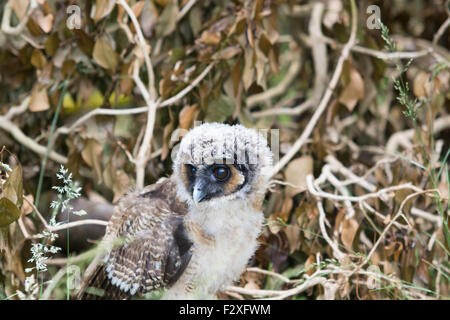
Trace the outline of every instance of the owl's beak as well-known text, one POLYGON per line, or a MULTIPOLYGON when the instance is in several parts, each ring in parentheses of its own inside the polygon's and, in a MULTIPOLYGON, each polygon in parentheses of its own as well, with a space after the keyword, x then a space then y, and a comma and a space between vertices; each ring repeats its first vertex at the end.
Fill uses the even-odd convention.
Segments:
POLYGON ((201 185, 197 184, 194 186, 193 193, 193 199, 196 204, 197 204, 202 201, 206 197, 207 193, 203 191, 203 189, 201 185))

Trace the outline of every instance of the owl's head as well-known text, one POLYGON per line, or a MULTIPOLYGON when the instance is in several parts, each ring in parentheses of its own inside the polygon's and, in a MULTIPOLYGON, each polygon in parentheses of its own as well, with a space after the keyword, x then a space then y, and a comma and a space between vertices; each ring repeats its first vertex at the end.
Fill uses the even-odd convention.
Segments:
POLYGON ((217 204, 224 200, 230 200, 239 198, 246 199, 253 196, 264 194, 267 186, 272 159, 272 153, 267 144, 267 138, 255 130, 247 128, 241 125, 232 125, 213 123, 205 123, 190 130, 181 142, 173 165, 174 175, 177 182, 178 194, 182 199, 192 205, 203 205, 209 203, 217 204))

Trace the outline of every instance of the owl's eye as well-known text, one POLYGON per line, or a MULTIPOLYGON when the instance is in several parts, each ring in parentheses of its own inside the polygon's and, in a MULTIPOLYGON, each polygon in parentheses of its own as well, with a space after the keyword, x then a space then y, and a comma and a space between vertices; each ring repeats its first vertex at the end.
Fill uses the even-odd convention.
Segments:
POLYGON ((226 166, 218 166, 213 170, 213 174, 216 180, 223 182, 224 181, 228 179, 230 175, 230 169, 226 166))
POLYGON ((189 164, 186 165, 187 170, 187 174, 191 177, 195 177, 195 176, 197 169, 193 166, 189 164))

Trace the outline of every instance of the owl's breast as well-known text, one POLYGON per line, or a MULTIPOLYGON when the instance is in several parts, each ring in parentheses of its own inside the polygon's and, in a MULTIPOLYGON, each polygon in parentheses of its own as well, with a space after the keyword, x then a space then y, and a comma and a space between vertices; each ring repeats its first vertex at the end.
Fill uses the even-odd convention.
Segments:
POLYGON ((237 280, 258 247, 257 238, 261 230, 263 221, 263 213, 255 211, 247 206, 229 207, 214 211, 200 219, 198 215, 187 215, 185 221, 186 229, 189 236, 194 244, 192 250, 192 258, 185 272, 178 282, 167 293, 165 297, 169 299, 178 298, 170 293, 184 291, 186 295, 177 297, 181 299, 188 298, 199 299, 212 298, 217 291, 237 280))

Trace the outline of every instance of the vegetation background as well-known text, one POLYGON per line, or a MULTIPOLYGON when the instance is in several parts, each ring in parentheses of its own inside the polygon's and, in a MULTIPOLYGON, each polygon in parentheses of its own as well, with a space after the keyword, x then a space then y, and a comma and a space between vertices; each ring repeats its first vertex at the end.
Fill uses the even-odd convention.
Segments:
POLYGON ((270 131, 269 141, 280 148, 280 160, 274 167, 272 184, 263 206, 267 223, 260 237, 261 245, 239 283, 221 292, 219 299, 449 299, 450 262, 449 208, 450 92, 450 17, 449 0, 390 1, 200 0, 10 0, 0 4, 0 299, 69 299, 80 275, 91 259, 95 241, 101 238, 113 206, 130 188, 150 184, 171 173, 171 150, 180 135, 197 121, 235 123, 270 131))

